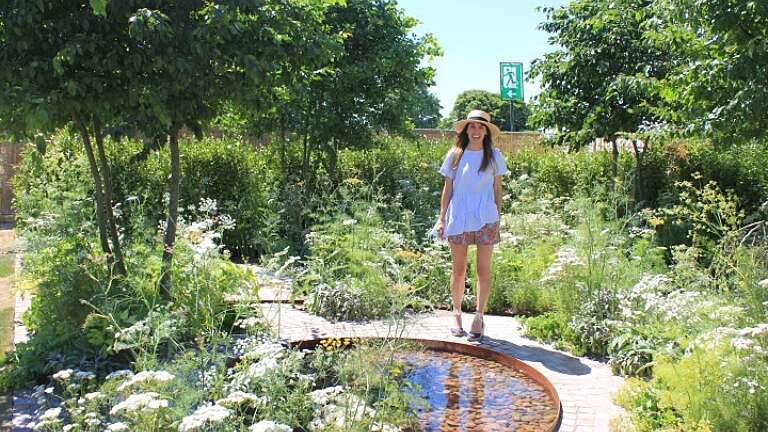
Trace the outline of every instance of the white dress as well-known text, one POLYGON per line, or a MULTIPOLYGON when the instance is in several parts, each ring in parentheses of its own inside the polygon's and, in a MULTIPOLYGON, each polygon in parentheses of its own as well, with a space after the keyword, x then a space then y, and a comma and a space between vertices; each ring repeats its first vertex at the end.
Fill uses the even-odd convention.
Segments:
POLYGON ((493 186, 495 177, 503 175, 508 172, 503 156, 498 149, 493 149, 493 160, 484 171, 478 173, 483 157, 483 151, 465 149, 457 168, 452 170, 453 151, 447 153, 439 172, 444 176, 453 180, 452 194, 445 217, 444 237, 480 230, 486 224, 499 222, 499 215, 495 201, 493 186))

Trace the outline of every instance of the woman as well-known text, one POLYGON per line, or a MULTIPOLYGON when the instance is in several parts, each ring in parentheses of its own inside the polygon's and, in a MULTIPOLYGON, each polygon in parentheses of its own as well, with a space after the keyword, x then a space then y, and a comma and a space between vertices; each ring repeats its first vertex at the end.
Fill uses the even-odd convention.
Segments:
POLYGON ((477 301, 476 312, 467 340, 476 341, 482 340, 484 329, 483 316, 490 290, 491 257, 494 245, 500 241, 499 226, 502 193, 501 178, 508 171, 504 159, 499 150, 493 147, 493 141, 500 132, 497 126, 491 123, 489 114, 480 110, 472 110, 465 119, 454 124, 457 135, 454 146, 444 159, 440 171, 444 178, 440 214, 436 227, 439 236, 449 241, 452 257, 451 292, 456 327, 450 329, 456 338, 466 335, 462 325, 461 308, 464 292, 468 246, 474 244, 477 248, 477 301))

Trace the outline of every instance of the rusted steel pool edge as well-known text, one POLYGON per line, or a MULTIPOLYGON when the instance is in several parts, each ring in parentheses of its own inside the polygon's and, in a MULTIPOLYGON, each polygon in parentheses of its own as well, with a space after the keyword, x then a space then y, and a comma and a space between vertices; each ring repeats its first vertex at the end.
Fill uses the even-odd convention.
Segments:
MULTIPOLYGON (((462 343, 438 340, 411 338, 400 338, 399 340, 417 343, 436 351, 450 352, 477 357, 482 359, 499 363, 503 365, 517 369, 523 372, 543 387, 545 392, 551 399, 556 410, 555 420, 543 432, 554 432, 558 430, 562 419, 562 408, 560 399, 552 383, 540 372, 531 366, 513 356, 501 353, 481 346, 462 343)), ((323 340, 328 338, 295 341, 293 345, 299 348, 314 348, 323 340)), ((369 337, 354 337, 358 340, 374 340, 383 338, 369 337)))

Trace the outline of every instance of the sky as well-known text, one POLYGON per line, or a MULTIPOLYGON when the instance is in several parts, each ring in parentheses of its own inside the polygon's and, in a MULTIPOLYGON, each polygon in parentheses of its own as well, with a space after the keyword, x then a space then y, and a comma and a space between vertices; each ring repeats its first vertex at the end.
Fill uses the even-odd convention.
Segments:
MULTIPOLYGON (((544 13, 536 11, 537 6, 557 7, 566 4, 568 0, 483 0, 471 3, 465 0, 398 0, 399 5, 407 15, 417 19, 422 23, 413 30, 418 36, 432 32, 445 53, 433 62, 436 72, 436 84, 431 90, 440 100, 442 107, 441 113, 444 117, 450 112, 457 96, 465 90, 480 89, 498 93, 500 89, 499 78, 499 62, 522 62, 526 78, 532 61, 555 48, 548 43, 548 34, 536 28, 545 17, 544 13)), ((524 96, 527 101, 540 92, 540 87, 535 83, 525 81, 524 96)))

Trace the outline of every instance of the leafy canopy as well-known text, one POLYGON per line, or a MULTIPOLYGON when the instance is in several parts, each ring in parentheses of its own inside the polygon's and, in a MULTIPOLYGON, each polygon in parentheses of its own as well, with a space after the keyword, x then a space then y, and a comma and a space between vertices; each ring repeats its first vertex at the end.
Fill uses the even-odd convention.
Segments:
POLYGON ((543 91, 538 97, 532 120, 537 127, 553 129, 556 133, 558 141, 580 147, 598 136, 613 139, 619 132, 635 132, 644 124, 654 122, 658 116, 653 112, 659 100, 655 84, 656 80, 665 76, 668 69, 667 54, 644 37, 644 29, 651 24, 653 17, 650 0, 575 0, 560 8, 543 8, 548 18, 538 27, 551 34, 549 42, 561 48, 533 61, 530 77, 541 79, 543 91))

